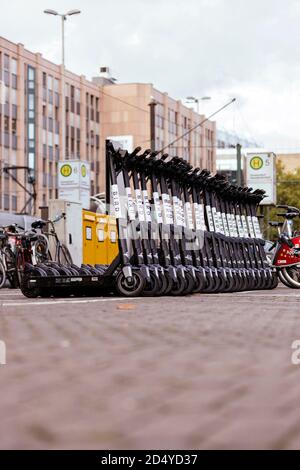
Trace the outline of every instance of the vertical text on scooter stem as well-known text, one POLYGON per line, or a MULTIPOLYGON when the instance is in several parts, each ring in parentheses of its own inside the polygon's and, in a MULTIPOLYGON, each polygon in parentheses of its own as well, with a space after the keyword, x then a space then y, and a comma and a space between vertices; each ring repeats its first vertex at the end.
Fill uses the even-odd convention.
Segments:
POLYGON ((6 365, 6 345, 4 341, 0 340, 0 366, 2 365, 6 365))

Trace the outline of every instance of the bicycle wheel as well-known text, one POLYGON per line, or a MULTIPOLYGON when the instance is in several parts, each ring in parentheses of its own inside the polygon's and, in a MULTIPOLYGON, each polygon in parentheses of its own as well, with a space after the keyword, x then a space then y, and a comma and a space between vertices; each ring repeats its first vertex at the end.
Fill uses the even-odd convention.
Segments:
POLYGON ((0 288, 4 287, 6 280, 6 274, 5 267, 1 259, 0 260, 0 288))
POLYGON ((292 267, 287 267, 282 269, 283 276, 284 276, 287 282, 291 288, 300 289, 300 269, 296 266, 290 266, 292 267))
POLYGON ((33 246, 36 259, 37 263, 42 263, 47 260, 49 259, 49 243, 47 238, 43 235, 39 235, 37 240, 35 241, 33 246))
POLYGON ((18 278, 16 264, 16 257, 10 247, 6 246, 3 250, 5 257, 6 264, 7 268, 6 276, 12 289, 18 288, 18 278))
POLYGON ((57 261, 61 264, 65 265, 69 265, 73 264, 72 256, 71 255, 68 249, 65 245, 60 245, 58 249, 58 259, 57 261))

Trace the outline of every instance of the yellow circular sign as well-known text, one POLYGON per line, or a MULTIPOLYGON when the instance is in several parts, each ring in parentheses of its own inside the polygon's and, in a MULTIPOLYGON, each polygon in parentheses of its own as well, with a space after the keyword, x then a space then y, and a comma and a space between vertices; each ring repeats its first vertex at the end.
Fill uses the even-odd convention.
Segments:
POLYGON ((60 172, 63 177, 67 177, 71 176, 72 172, 72 168, 71 165, 67 164, 64 164, 61 168, 60 172))
POLYGON ((84 176, 84 179, 87 175, 87 169, 85 165, 82 165, 81 168, 81 172, 83 178, 84 176))
POLYGON ((253 170, 259 170, 263 167, 264 163, 263 159, 259 156, 254 156, 250 161, 250 165, 253 170))

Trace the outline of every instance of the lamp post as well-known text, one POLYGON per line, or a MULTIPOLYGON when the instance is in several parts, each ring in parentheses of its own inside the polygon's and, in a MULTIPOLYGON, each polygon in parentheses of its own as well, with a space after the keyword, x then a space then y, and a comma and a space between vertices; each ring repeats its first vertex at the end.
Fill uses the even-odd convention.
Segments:
POLYGON ((79 10, 71 10, 66 13, 61 14, 55 10, 47 9, 43 12, 48 15, 59 16, 61 19, 61 38, 62 38, 61 42, 62 52, 61 50, 62 58, 62 65, 61 94, 62 98, 61 115, 61 140, 62 144, 61 146, 62 156, 64 160, 66 158, 65 145, 66 145, 65 138, 65 126, 66 128, 65 119, 65 22, 68 17, 80 14, 82 12, 79 10))
POLYGON ((54 10, 50 9, 46 9, 45 11, 44 9, 44 13, 49 15, 58 16, 61 18, 62 30, 62 64, 65 69, 65 22, 69 16, 77 15, 81 13, 81 11, 79 10, 71 10, 66 13, 62 14, 61 14, 54 10))
POLYGON ((197 98, 193 96, 188 96, 186 99, 188 103, 195 103, 197 107, 197 112, 199 115, 200 109, 200 102, 203 101, 207 101, 211 100, 211 97, 207 96, 201 97, 202 98, 197 98))

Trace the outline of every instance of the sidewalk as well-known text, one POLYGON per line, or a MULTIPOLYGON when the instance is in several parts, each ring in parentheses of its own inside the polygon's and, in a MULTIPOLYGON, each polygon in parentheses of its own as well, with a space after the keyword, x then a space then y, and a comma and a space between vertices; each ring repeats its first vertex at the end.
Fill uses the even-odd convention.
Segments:
POLYGON ((0 449, 7 449, 133 449, 146 448, 169 449, 247 449, 291 449, 300 447, 300 407, 299 402, 300 368, 291 364, 292 342, 300 337, 300 292, 281 287, 274 291, 179 298, 138 299, 134 300, 114 299, 33 300, 25 299, 20 293, 8 290, 0 291, 0 339, 7 343, 7 365, 0 367, 1 400, 0 405, 0 449))

